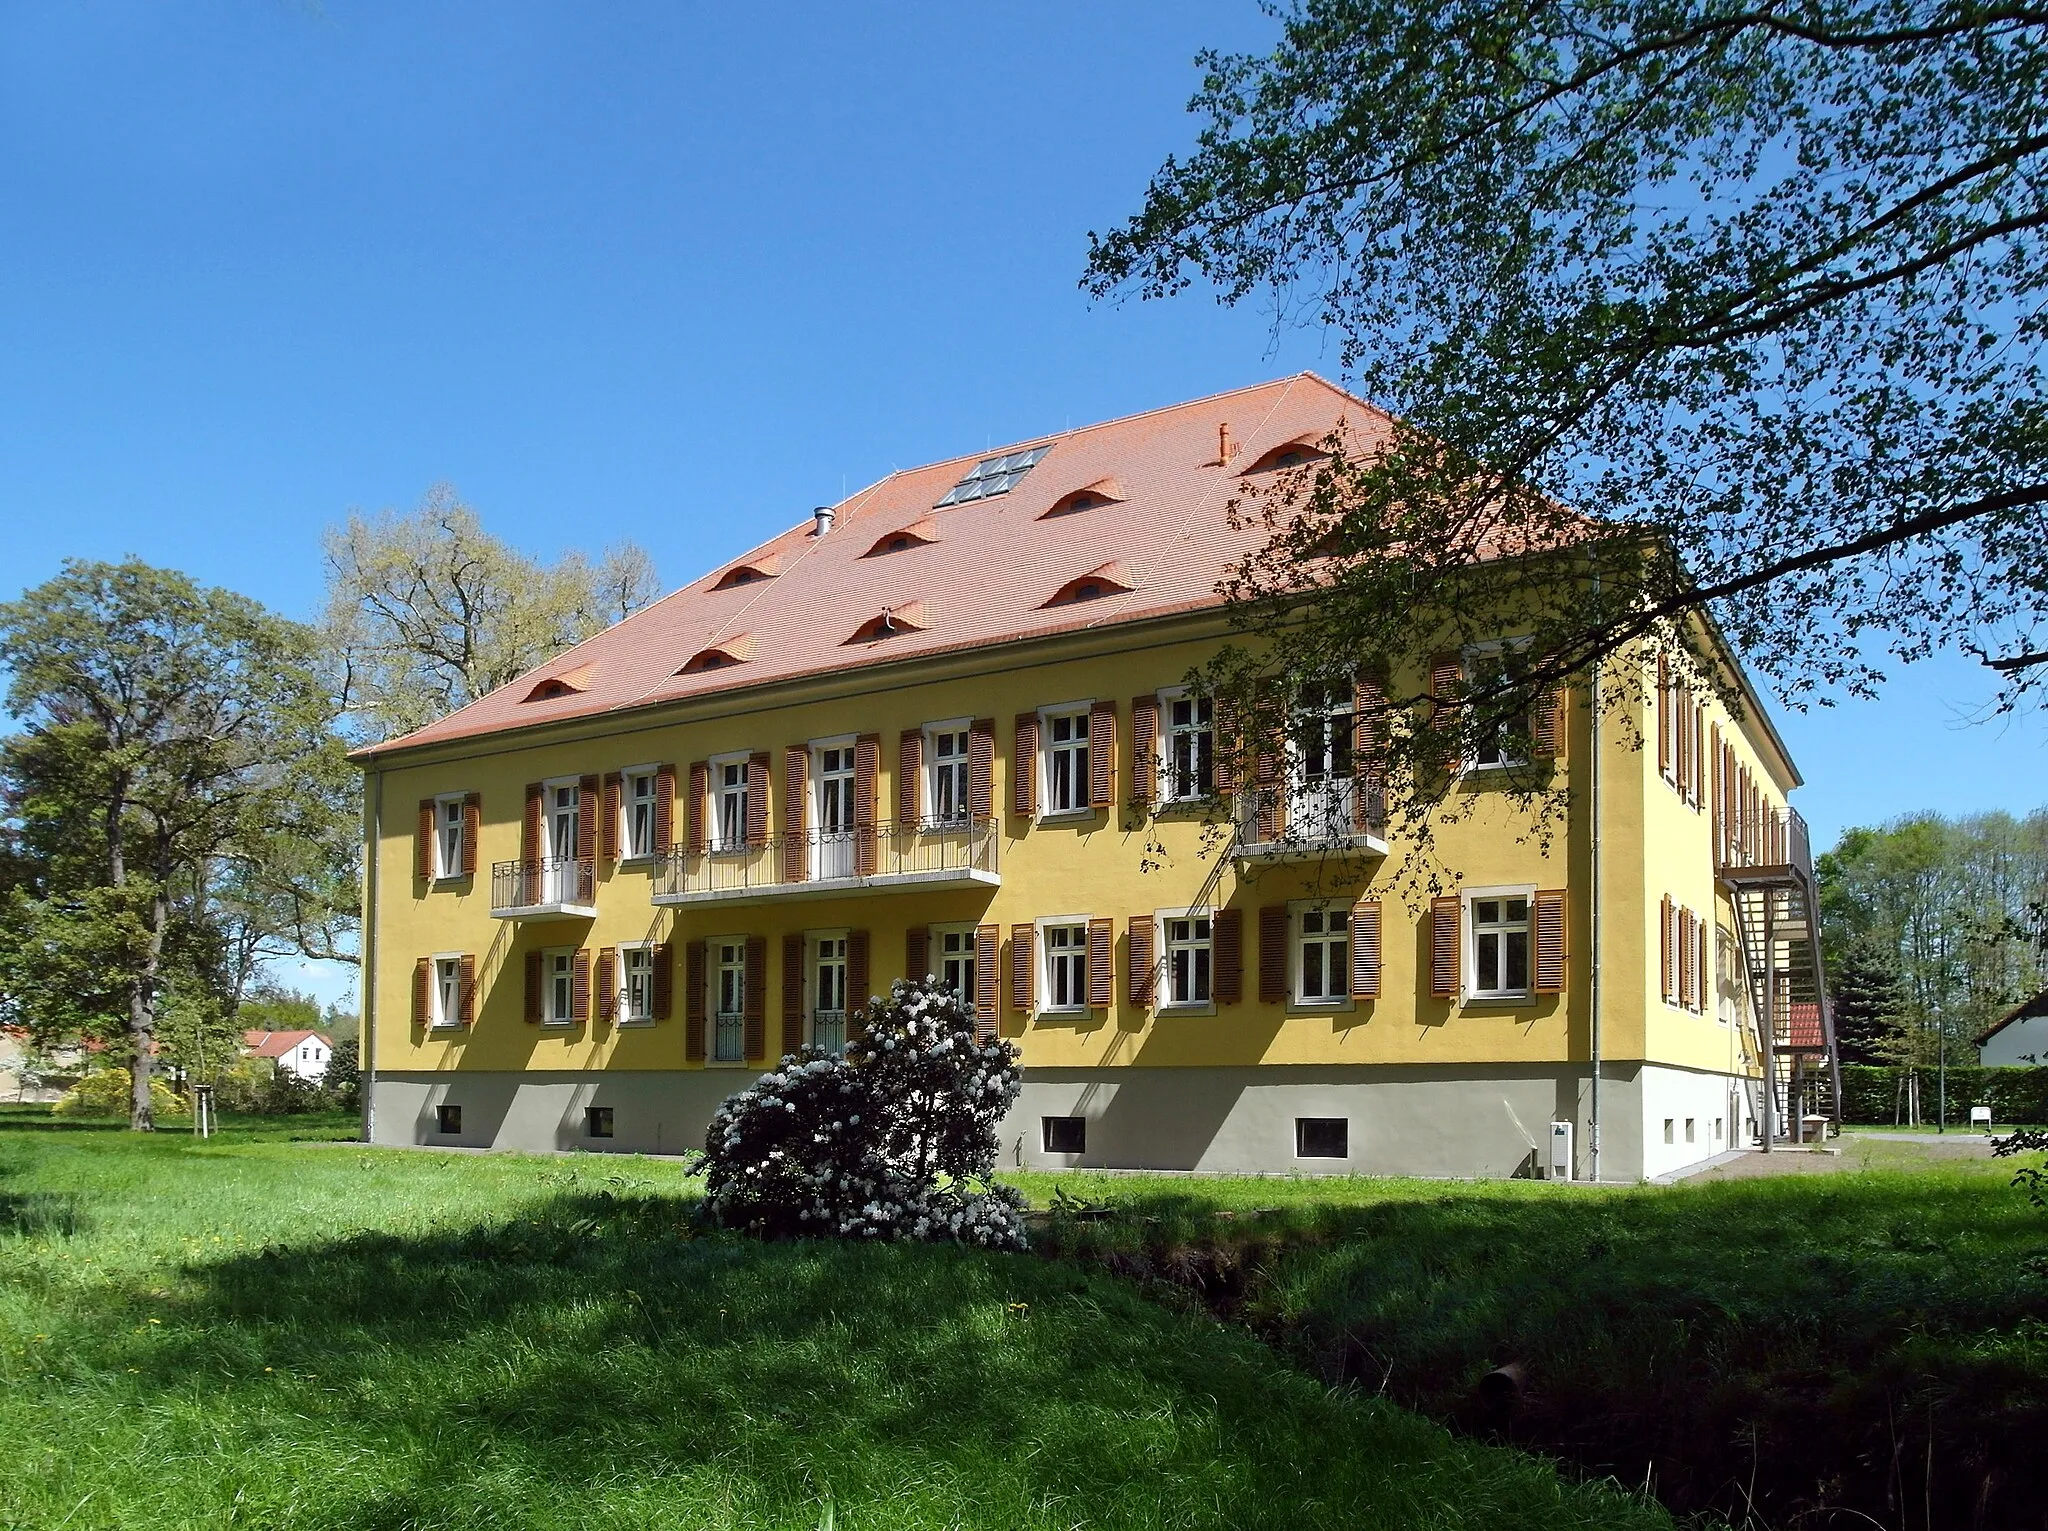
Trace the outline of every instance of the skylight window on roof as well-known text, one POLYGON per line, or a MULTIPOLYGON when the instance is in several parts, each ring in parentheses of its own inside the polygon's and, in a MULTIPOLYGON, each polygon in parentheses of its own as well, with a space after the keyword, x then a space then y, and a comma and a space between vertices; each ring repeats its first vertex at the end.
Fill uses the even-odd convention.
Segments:
POLYGON ((1048 444, 981 461, 935 504, 936 509, 1008 493, 1052 448, 1048 444))

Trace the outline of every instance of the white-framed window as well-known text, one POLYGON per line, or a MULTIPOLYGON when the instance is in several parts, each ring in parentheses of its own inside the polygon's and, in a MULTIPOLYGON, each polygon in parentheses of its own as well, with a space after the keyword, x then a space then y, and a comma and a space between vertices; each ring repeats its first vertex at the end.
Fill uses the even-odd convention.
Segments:
POLYGON ((436 871, 437 881, 463 877, 466 851, 465 794, 456 793, 439 795, 435 801, 436 833, 435 837, 436 871))
POLYGON ((1213 795, 1215 782, 1214 701, 1179 691, 1161 693, 1163 736, 1159 792, 1163 802, 1183 802, 1201 800, 1213 795))
POLYGON ((1349 1000, 1350 911, 1345 907, 1313 902, 1293 906, 1295 1001, 1303 1005, 1333 1005, 1349 1000))
POLYGON ((847 1040, 848 1006, 847 970, 848 938, 845 931, 815 932, 809 939, 810 952, 811 1042, 816 1047, 834 1053, 843 1052, 847 1040))
POLYGON ((965 1008, 972 1010, 976 1003, 977 986, 975 926, 970 925, 934 926, 931 930, 932 951, 936 954, 934 973, 941 983, 952 990, 965 1008))
POLYGON ((547 949, 543 954, 543 997, 542 1020, 545 1025, 570 1025, 574 1019, 574 948, 547 949))
POLYGON ((1165 959, 1162 1004, 1166 1007, 1200 1007, 1212 1003, 1212 922, 1207 910, 1165 911, 1160 918, 1165 959))
POLYGON ((1078 703, 1041 712, 1043 772, 1042 816, 1090 812, 1089 703, 1078 703))
POLYGON ((579 840, 581 801, 580 781, 574 777, 545 783, 547 850, 548 857, 557 863, 575 860, 579 840))
POLYGON ((929 725, 925 732, 925 804, 927 821, 935 825, 955 825, 965 822, 969 816, 970 726, 967 721, 929 725))
POLYGON ((459 953, 441 953, 433 957, 433 980, 431 1025, 438 1027, 452 1027, 461 1025, 461 1000, 463 955, 459 953))
POLYGON ((618 950, 620 994, 617 1014, 619 1024, 641 1024, 653 1021, 656 947, 653 943, 621 944, 618 950))
POLYGON ((710 978, 712 986, 712 1061, 722 1063, 743 1061, 746 994, 746 943, 743 937, 716 938, 709 943, 713 960, 710 978))
MULTIPOLYGON (((1494 718, 1485 725, 1470 724, 1465 751, 1466 769, 1496 769, 1526 765, 1526 742, 1530 735, 1530 720, 1525 712, 1511 716, 1494 718)), ((1505 654, 1526 647, 1526 639, 1470 645, 1462 653, 1468 690, 1477 692, 1495 684, 1503 671, 1505 654)))
POLYGON ((712 779, 713 821, 712 850, 724 852, 748 850, 747 831, 750 802, 750 759, 744 755, 715 757, 710 763, 712 779))
POLYGON ((650 766, 630 768, 621 773, 621 808, 620 843, 623 859, 630 860, 652 857, 656 850, 657 769, 650 766))
POLYGON ((813 845, 811 876, 817 880, 852 877, 857 871, 855 822, 856 740, 848 739, 814 742, 812 748, 811 789, 813 823, 816 833, 813 845))
POLYGON ((1465 895, 1467 984, 1467 998, 1521 998, 1529 995, 1532 956, 1531 907, 1533 888, 1469 889, 1465 895))
POLYGON ((1313 841, 1349 838, 1353 832, 1355 698, 1349 685, 1320 685, 1307 689, 1296 706, 1290 745, 1292 779, 1287 804, 1288 824, 1300 838, 1313 841))
POLYGON ((1070 916, 1044 920, 1039 923, 1042 975, 1042 1000, 1038 1009, 1049 1012, 1078 1012, 1088 1009, 1087 918, 1070 916))

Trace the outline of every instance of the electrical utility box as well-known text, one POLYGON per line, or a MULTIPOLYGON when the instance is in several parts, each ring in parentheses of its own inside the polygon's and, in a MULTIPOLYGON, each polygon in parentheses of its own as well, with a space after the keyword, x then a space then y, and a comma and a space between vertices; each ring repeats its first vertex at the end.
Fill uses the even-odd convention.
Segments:
POLYGON ((1551 1121, 1547 1179, 1574 1179, 1574 1124, 1570 1121, 1551 1121))

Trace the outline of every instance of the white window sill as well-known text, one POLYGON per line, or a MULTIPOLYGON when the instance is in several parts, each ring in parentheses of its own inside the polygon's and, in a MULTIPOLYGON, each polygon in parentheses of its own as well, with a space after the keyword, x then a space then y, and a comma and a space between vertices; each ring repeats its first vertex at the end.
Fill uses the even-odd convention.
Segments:
POLYGON ((569 1031, 574 1029, 582 1023, 569 1019, 545 1019, 538 1024, 544 1029, 560 1031, 569 1031))
POLYGON ((612 1023, 615 1029, 652 1029, 657 1023, 652 1017, 634 1017, 621 1019, 612 1023))
POLYGON ((742 1070, 748 1068, 749 1064, 744 1059, 734 1060, 722 1060, 713 1059, 705 1061, 705 1067, 710 1069, 733 1070, 742 1070))
POLYGON ((437 887, 449 884, 471 881, 475 876, 471 873, 437 874, 430 883, 437 887))
POLYGON ((466 1030, 465 1023, 458 1021, 434 1021, 429 1024, 427 1029, 432 1032, 443 1033, 460 1033, 466 1030))
POLYGON ((1333 997, 1329 998, 1295 998, 1289 1001, 1287 1009, 1289 1014, 1315 1015, 1346 1012, 1355 1008, 1355 1001, 1349 997, 1333 997))
POLYGON ((654 852, 624 855, 619 858, 617 864, 620 868, 651 866, 659 862, 661 858, 654 852))
POLYGON ((1161 1017, 1212 1016, 1218 1012, 1213 1000, 1181 1002, 1161 1002, 1156 1007, 1157 1014, 1161 1017))
POLYGON ((1092 806, 1078 808, 1041 811, 1036 817, 1038 823, 1058 823, 1095 818, 1100 810, 1092 806))
POLYGON ((1086 1016, 1092 1013, 1092 1006, 1062 1006, 1058 1007, 1044 1006, 1033 1011, 1034 1018, 1048 1018, 1059 1019, 1086 1016))
POLYGON ((1482 763, 1468 763, 1463 769, 1462 774, 1468 777, 1490 772, 1504 771, 1528 768, 1530 761, 1498 761, 1482 763))
POLYGON ((1535 996, 1525 991, 1508 992, 1483 992, 1466 994, 1461 1002, 1464 1007, 1481 1007, 1508 1008, 1527 1005, 1533 1002, 1535 996))

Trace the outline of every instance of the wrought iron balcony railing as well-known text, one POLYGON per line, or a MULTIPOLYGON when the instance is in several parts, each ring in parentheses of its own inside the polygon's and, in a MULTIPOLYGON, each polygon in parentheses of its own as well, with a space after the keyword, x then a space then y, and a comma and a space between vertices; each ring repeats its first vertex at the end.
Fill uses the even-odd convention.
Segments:
POLYGON ((1374 776, 1326 777, 1312 782, 1250 788, 1237 794, 1238 856, 1273 856, 1341 850, 1384 854, 1385 808, 1383 784, 1374 776))
POLYGON ((492 870, 492 915, 503 918, 530 914, 588 910, 594 906, 595 870, 593 858, 563 858, 495 863, 492 870))
POLYGON ((787 832, 737 847, 675 850, 658 865, 651 899, 662 904, 840 892, 856 888, 887 889, 953 881, 998 882, 998 823, 992 816, 939 820, 889 821, 846 829, 787 832))
POLYGON ((1717 870, 1728 871, 1756 868, 1788 868, 1810 878, 1813 870, 1808 826, 1796 808, 1750 807, 1738 800, 1726 805, 1716 802, 1713 829, 1717 870))

